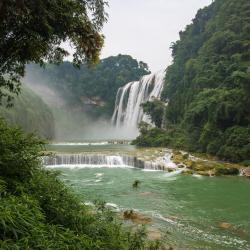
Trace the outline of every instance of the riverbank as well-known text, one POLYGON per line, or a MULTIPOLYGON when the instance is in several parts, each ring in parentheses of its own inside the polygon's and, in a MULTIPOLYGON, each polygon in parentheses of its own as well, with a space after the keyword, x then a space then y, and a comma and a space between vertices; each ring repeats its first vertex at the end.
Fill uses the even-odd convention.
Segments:
POLYGON ((174 163, 178 166, 182 166, 186 168, 186 169, 183 174, 198 174, 204 176, 218 176, 237 175, 241 176, 250 177, 250 168, 247 166, 243 166, 243 165, 215 160, 214 158, 210 157, 204 157, 198 155, 193 155, 183 151, 172 151, 172 156, 171 158, 174 163))

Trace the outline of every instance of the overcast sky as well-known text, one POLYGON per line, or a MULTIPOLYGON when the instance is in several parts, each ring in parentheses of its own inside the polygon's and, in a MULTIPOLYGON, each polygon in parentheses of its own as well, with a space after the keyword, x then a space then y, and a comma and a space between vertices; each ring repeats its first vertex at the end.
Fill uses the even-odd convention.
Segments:
POLYGON ((151 71, 155 71, 166 68, 171 62, 171 52, 169 48, 171 43, 175 41, 179 38, 179 31, 184 29, 186 25, 190 23, 195 16, 197 10, 210 4, 213 0, 108 0, 109 4, 107 11, 109 14, 109 20, 105 25, 103 31, 105 38, 105 46, 102 53, 102 58, 121 53, 122 54, 128 54, 139 60, 146 62, 149 66, 151 71))
POLYGON ((101 57, 104 58, 113 55, 124 54, 128 54, 137 59, 146 62, 149 66, 150 70, 154 72, 161 69, 165 69, 171 62, 171 52, 169 48, 172 42, 176 41, 179 37, 179 31, 184 29, 187 24, 190 24, 196 13, 199 9, 210 4, 213 0, 106 0, 110 3, 107 9, 109 16, 108 22, 104 25, 103 33, 105 36, 105 45, 103 49, 101 57))

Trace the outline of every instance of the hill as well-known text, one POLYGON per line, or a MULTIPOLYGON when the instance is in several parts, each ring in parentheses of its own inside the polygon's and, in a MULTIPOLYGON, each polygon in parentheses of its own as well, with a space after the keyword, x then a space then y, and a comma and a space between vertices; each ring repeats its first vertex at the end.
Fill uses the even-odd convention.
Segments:
POLYGON ((55 134, 54 127, 54 120, 53 115, 50 109, 43 101, 43 100, 30 89, 23 86, 21 93, 18 97, 14 99, 13 107, 7 108, 3 106, 0 106, 0 115, 8 121, 12 125, 16 125, 21 127, 25 132, 29 133, 33 132, 39 135, 43 138, 49 139, 53 139, 55 134))
POLYGON ((216 0, 209 6, 199 11, 191 24, 186 27, 185 31, 180 32, 180 40, 172 44, 173 64, 167 68, 165 85, 161 100, 169 103, 165 109, 163 121, 161 125, 162 129, 149 129, 134 142, 140 145, 163 145, 184 148, 188 150, 202 152, 216 155, 222 159, 237 162, 249 160, 250 152, 250 38, 250 2, 243 0, 216 0))

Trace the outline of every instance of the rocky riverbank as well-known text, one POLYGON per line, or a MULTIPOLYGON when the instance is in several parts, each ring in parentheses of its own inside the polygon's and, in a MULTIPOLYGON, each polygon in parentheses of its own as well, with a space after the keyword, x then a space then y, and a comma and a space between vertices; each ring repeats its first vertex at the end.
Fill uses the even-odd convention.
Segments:
POLYGON ((218 161, 214 159, 210 159, 209 157, 205 158, 192 155, 186 152, 180 151, 173 151, 172 154, 171 159, 177 166, 181 166, 185 167, 184 174, 198 174, 204 176, 218 176, 237 175, 241 176, 250 177, 250 167, 246 167, 238 164, 230 163, 226 162, 218 161))

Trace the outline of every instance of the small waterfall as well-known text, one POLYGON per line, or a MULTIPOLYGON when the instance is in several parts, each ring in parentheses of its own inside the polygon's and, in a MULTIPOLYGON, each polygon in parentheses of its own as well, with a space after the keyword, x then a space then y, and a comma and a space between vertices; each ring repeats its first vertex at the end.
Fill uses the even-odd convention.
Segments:
POLYGON ((103 166, 111 167, 120 166, 126 166, 138 168, 142 169, 155 170, 166 170, 166 166, 164 164, 152 161, 144 161, 133 156, 123 155, 124 156, 116 155, 105 155, 97 154, 99 155, 89 154, 58 154, 51 156, 46 156, 42 158, 42 164, 45 166, 58 167, 66 165, 81 165, 98 166, 96 165, 103 166))
POLYGON ((97 155, 79 154, 58 154, 54 156, 47 156, 43 157, 43 165, 47 166, 50 165, 101 165, 107 165, 111 166, 116 165, 127 165, 122 156, 117 156, 97 155))
POLYGON ((131 130, 137 130, 137 126, 142 120, 145 121, 150 122, 147 116, 143 114, 143 110, 141 104, 146 102, 155 98, 160 98, 164 83, 165 71, 159 71, 159 72, 142 77, 139 81, 131 82, 120 88, 117 93, 115 106, 112 118, 112 123, 118 128, 126 129, 131 130))

